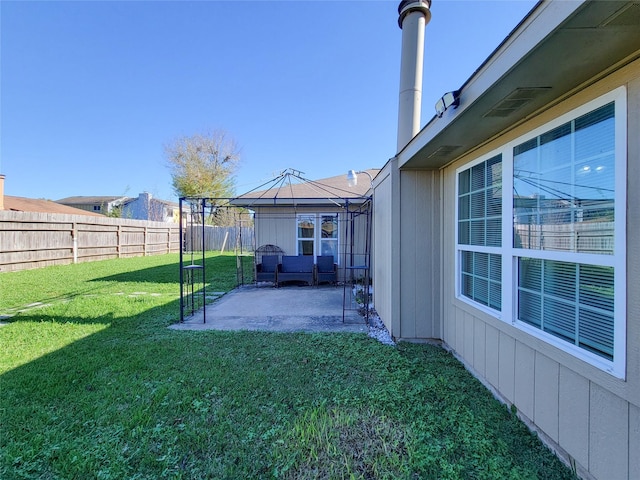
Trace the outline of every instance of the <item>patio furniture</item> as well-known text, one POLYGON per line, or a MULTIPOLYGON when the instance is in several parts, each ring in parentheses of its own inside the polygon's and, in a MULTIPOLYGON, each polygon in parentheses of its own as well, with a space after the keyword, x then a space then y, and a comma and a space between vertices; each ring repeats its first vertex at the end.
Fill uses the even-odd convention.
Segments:
POLYGON ((316 284, 325 283, 330 283, 337 284, 337 265, 334 261, 333 255, 323 255, 317 257, 316 274, 316 284))
POLYGON ((278 259, 285 253, 279 246, 270 244, 266 244, 258 247, 255 251, 255 259, 256 263, 262 263, 263 256, 268 255, 277 255, 278 259))
POLYGON ((263 262, 256 265, 256 282, 272 282, 277 285, 277 274, 279 259, 278 255, 262 255, 261 261, 263 262))
POLYGON ((284 282, 295 281, 307 282, 309 285, 313 285, 314 279, 314 261, 313 256, 298 255, 300 256, 283 256, 282 261, 278 266, 276 281, 277 286, 284 282))

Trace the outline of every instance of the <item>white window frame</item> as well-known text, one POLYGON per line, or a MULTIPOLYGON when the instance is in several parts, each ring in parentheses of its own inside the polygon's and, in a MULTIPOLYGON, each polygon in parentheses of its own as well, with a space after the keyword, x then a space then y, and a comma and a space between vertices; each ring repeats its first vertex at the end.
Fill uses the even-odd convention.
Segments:
POLYGON ((318 230, 318 239, 316 257, 319 255, 322 255, 322 242, 328 242, 335 243, 335 250, 334 263, 339 264, 340 254, 340 245, 339 238, 340 240, 339 217, 339 213, 335 212, 336 213, 319 213, 317 218, 318 230), (336 233, 337 235, 335 239, 331 238, 322 238, 322 218, 326 216, 329 217, 334 217, 336 220, 337 229, 336 233))
POLYGON ((296 215, 295 229, 296 245, 296 255, 304 255, 300 250, 300 241, 309 241, 313 242, 313 254, 312 254, 315 260, 317 245, 317 215, 314 213, 308 213, 304 214, 300 214, 296 215), (302 219, 308 219, 313 221, 313 237, 299 237, 299 224, 302 219))
POLYGON ((340 264, 340 233, 339 228, 340 220, 340 216, 338 212, 322 212, 318 213, 315 212, 311 213, 300 213, 296 215, 295 231, 296 239, 296 254, 300 256, 299 243, 300 240, 313 240, 314 244, 314 261, 321 254, 321 245, 323 240, 322 235, 322 217, 327 216, 335 217, 338 224, 337 238, 335 239, 336 247, 336 254, 334 258, 334 263, 340 264), (303 238, 298 236, 298 223, 300 218, 314 218, 314 238, 303 238))
MULTIPOLYGON (((492 254, 501 256, 502 260, 502 267, 503 275, 501 280, 504 281, 504 261, 503 248, 500 246, 484 246, 459 243, 458 201, 459 197, 459 174, 498 155, 503 153, 499 150, 495 150, 490 153, 483 156, 461 167, 456 170, 455 185, 455 230, 456 252, 455 260, 456 282, 456 297, 465 302, 498 318, 501 318, 501 312, 504 308, 504 294, 501 300, 501 311, 497 310, 487 305, 482 304, 462 294, 462 287, 463 277, 461 273, 463 252, 467 251, 492 254)), ((504 156, 503 154, 501 159, 502 167, 502 188, 503 192, 502 219, 503 228, 502 235, 502 245, 504 246, 504 218, 505 213, 504 204, 504 177, 505 173, 504 166, 504 156)))
POLYGON ((537 338, 623 380, 626 376, 626 300, 627 296, 626 279, 626 228, 627 184, 626 180, 627 164, 627 96, 625 87, 619 87, 560 116, 479 158, 456 169, 455 176, 455 243, 456 247, 455 266, 456 298, 537 338), (530 249, 513 247, 513 191, 514 147, 612 102, 615 102, 615 184, 614 203, 615 213, 613 254, 602 254, 530 249), (614 360, 609 360, 517 319, 517 271, 519 258, 529 258, 601 266, 614 267, 614 360), (502 154, 502 247, 480 247, 458 243, 458 177, 459 173, 498 154, 502 154), (463 250, 502 254, 502 309, 500 313, 461 294, 461 254, 463 250))

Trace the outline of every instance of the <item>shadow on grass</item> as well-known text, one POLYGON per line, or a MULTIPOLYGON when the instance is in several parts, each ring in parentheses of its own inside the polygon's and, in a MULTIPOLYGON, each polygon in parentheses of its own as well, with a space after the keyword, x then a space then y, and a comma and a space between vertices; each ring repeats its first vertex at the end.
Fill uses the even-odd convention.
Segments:
MULTIPOLYGON (((93 317, 66 315, 59 309, 32 315, 22 314, 0 330, 0 334, 7 347, 2 354, 0 409, 3 433, 0 437, 0 478, 94 478, 102 476, 109 478, 129 478, 141 473, 141 478, 160 477, 163 469, 155 459, 166 450, 153 439, 158 418, 151 407, 158 398, 154 390, 164 382, 171 382, 171 367, 181 356, 178 352, 187 351, 187 345, 165 327, 173 322, 178 308, 178 301, 150 309, 130 317, 114 312, 93 317)), ((174 405, 181 399, 171 398, 174 405)))
MULTIPOLYGON (((147 282, 160 283, 179 283, 180 279, 180 264, 178 262, 170 264, 141 269, 93 279, 92 282, 122 282, 143 283, 147 282)), ((236 257, 231 255, 210 255, 205 258, 206 283, 220 289, 230 289, 235 287, 237 282, 236 267, 236 257)), ((184 262, 186 266, 191 263, 190 258, 185 258, 184 262)), ((195 259, 195 263, 201 264, 201 257, 195 259)), ((252 266, 252 260, 249 260, 252 266)))
MULTIPOLYGON (((31 358, 16 358, 10 350, 0 356, 14 361, 14 365, 2 364, 0 408, 3 433, 0 437, 0 478, 217 478, 269 478, 271 449, 280 429, 297 413, 293 408, 307 382, 307 376, 298 374, 288 381, 281 372, 282 364, 291 366, 285 372, 307 368, 307 354, 300 360, 298 351, 287 352, 299 336, 251 332, 178 332, 165 328, 174 321, 171 312, 177 311, 178 301, 128 316, 122 311, 91 317, 43 311, 41 315, 22 315, 0 330, 0 336, 14 345, 16 351, 31 351, 31 358), (272 342, 279 344, 275 357, 269 359, 272 342), (11 341, 11 328, 16 331, 15 342, 11 341)), ((324 389, 321 384, 312 387, 324 389)))
MULTIPOLYGON (((166 264, 137 269, 133 269, 106 276, 94 276, 67 288, 64 280, 55 278, 47 282, 53 286, 48 290, 39 290, 44 294, 35 302, 26 301, 0 310, 3 323, 26 322, 40 323, 44 322, 71 323, 105 323, 112 324, 112 320, 96 314, 120 310, 130 313, 134 316, 157 305, 159 301, 170 299, 173 303, 162 308, 168 309, 170 318, 169 324, 178 322, 180 318, 180 304, 178 299, 180 294, 180 262, 172 262, 166 264), (156 288, 144 286, 156 284, 156 288), (55 293, 50 296, 45 293, 55 293)), ((238 276, 236 272, 237 258, 233 255, 208 254, 206 261, 206 291, 230 291, 238 286, 238 276)), ((253 265, 251 257, 246 257, 244 261, 253 265)), ((116 323, 122 322, 123 318, 118 318, 116 323)))
MULTIPOLYGON (((36 478, 318 478, 318 472, 328 473, 324 478, 339 478, 352 473, 353 478, 523 478, 570 479, 571 475, 550 452, 447 352, 435 346, 405 345, 390 349, 361 334, 282 334, 259 332, 179 332, 167 329, 177 305, 176 301, 126 317, 125 308, 93 318, 73 316, 24 316, 35 335, 17 328, 16 342, 40 342, 43 350, 2 373, 0 456, 0 479, 36 478)), ((9 325, 0 329, 1 338, 11 341, 8 330, 15 326, 9 325)))
MULTIPOLYGON (((404 345, 391 349, 361 334, 282 334, 258 332, 175 331, 165 328, 178 319, 179 301, 148 295, 114 297, 108 288, 103 295, 87 295, 17 316, 12 323, 0 329, 0 343, 9 347, 0 352, 0 425, 0 479, 33 478, 316 478, 319 471, 357 478, 571 478, 569 472, 447 352, 432 346, 404 345)), ((165 281, 161 277, 173 270, 171 282, 176 283, 177 262, 167 265, 103 277, 118 282, 165 281)), ((234 256, 209 257, 213 268, 227 265, 235 282, 234 256)))
POLYGON ((90 280, 93 282, 142 282, 165 283, 179 283, 179 262, 175 263, 151 267, 97 278, 90 280))

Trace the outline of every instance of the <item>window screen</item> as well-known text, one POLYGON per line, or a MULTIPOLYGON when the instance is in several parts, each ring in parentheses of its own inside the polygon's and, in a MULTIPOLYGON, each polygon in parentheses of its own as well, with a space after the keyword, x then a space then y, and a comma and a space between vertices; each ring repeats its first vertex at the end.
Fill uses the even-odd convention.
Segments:
POLYGON ((610 360, 613 360, 614 316, 614 272, 612 267, 607 267, 529 258, 518 258, 518 319, 542 330, 610 360))
POLYGON ((459 173, 458 178, 458 243, 467 245, 496 246, 501 246, 502 174, 502 167, 501 154, 459 173))
POLYGON ((501 310, 501 255, 492 253, 476 251, 468 247, 500 247, 502 243, 501 233, 502 227, 502 156, 498 155, 458 173, 458 239, 461 268, 460 285, 461 294, 481 304, 497 310, 501 310))

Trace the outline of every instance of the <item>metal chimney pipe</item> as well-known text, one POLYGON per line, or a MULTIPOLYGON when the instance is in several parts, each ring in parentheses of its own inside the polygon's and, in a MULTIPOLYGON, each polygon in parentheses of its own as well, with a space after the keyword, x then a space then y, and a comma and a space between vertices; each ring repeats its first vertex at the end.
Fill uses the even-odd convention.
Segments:
POLYGON ((398 9, 399 17, 398 22, 402 32, 402 43, 401 66, 398 119, 397 146, 397 152, 401 151, 420 130, 420 122, 423 73, 424 39, 425 28, 431 17, 430 7, 432 0, 405 0, 400 2, 398 9))

